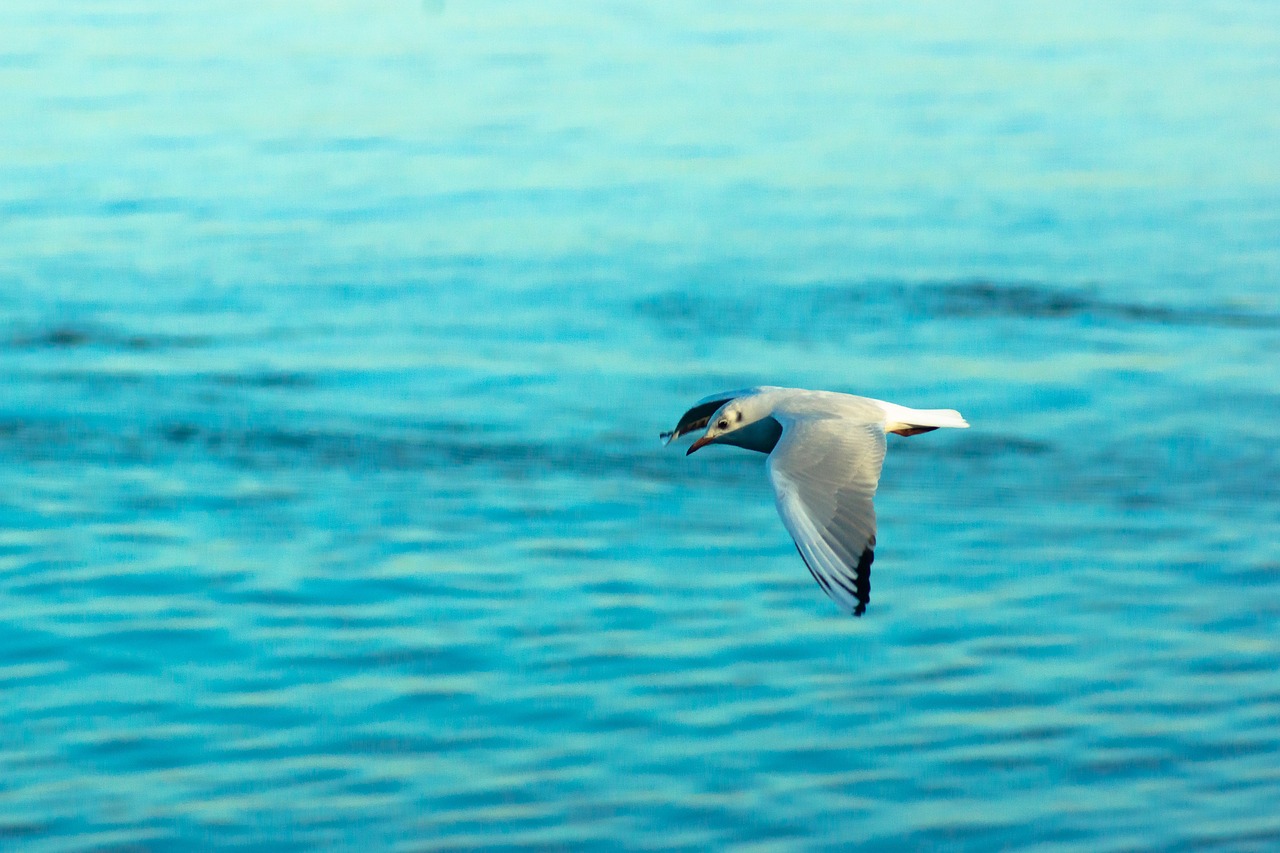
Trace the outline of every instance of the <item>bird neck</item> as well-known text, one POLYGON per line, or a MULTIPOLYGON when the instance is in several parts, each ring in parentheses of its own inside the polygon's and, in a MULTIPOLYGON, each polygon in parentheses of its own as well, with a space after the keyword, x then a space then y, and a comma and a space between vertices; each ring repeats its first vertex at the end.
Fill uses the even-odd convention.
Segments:
POLYGON ((767 454, 771 452, 776 445, 782 433, 782 425, 770 415, 763 418, 720 437, 716 442, 732 445, 767 454))

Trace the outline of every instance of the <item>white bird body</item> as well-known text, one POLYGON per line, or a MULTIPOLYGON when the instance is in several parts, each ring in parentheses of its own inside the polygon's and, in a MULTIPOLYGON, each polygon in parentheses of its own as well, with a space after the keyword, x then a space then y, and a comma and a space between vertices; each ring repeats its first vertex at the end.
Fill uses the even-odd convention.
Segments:
POLYGON ((815 580, 843 611, 861 616, 869 599, 869 577, 876 539, 873 500, 882 468, 888 431, 907 436, 944 427, 963 428, 970 426, 957 411, 946 409, 918 410, 878 400, 835 392, 763 386, 708 396, 686 412, 672 432, 662 434, 666 443, 705 425, 707 430, 686 452, 691 453, 710 443, 730 444, 768 454, 767 468, 780 516, 815 580))

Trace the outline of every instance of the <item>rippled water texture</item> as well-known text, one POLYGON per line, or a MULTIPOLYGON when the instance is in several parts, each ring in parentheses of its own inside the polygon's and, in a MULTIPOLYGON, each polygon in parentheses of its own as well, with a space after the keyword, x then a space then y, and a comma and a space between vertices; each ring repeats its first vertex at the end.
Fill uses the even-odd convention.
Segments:
POLYGON ((0 846, 28 850, 619 848, 1175 850, 1280 848, 1280 157, 1280 6, 1270 2, 1018 4, 686 3, 189 3, 7 0, 0 8, 0 372, 0 846), (687 458, 656 438, 698 396, 759 381, 854 391, 914 406, 960 408, 974 428, 892 440, 879 498, 880 539, 867 616, 843 618, 809 578, 777 518, 758 455, 717 448, 687 458))

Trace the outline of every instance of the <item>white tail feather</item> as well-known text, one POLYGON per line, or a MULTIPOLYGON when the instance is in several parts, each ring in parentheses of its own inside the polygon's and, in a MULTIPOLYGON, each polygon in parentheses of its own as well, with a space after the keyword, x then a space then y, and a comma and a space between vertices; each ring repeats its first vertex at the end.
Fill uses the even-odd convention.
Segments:
POLYGON ((933 409, 927 410, 913 409, 882 401, 875 401, 883 408, 886 414, 885 432, 894 432, 908 434, 939 428, 968 428, 969 424, 958 411, 949 409, 933 409))

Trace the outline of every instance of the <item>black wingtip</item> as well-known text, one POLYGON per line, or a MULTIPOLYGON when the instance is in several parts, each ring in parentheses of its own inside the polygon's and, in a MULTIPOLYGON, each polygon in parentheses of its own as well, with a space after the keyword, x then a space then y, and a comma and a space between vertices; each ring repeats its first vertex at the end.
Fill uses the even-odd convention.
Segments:
MULTIPOLYGON (((870 568, 874 558, 874 551, 870 546, 863 550, 857 566, 852 589, 839 576, 831 579, 846 593, 853 597, 857 603, 851 614, 854 617, 862 617, 870 600, 870 568)), ((820 573, 815 571, 797 544, 796 550, 811 575, 829 597, 837 599, 828 580, 820 573)))
POLYGON ((870 578, 871 568, 874 558, 874 550, 868 546, 862 553, 857 568, 855 582, 856 597, 859 603, 854 612, 854 616, 861 616, 865 611, 866 607, 870 600, 870 578))

